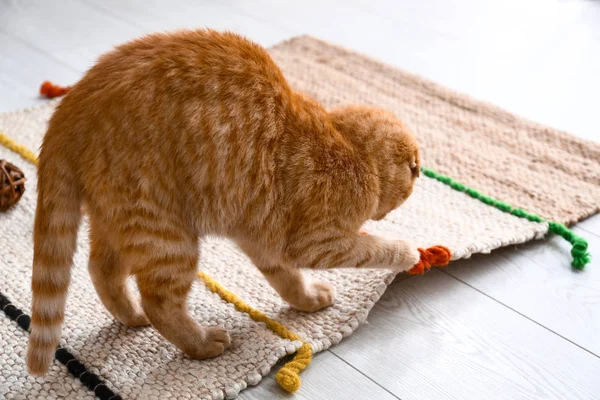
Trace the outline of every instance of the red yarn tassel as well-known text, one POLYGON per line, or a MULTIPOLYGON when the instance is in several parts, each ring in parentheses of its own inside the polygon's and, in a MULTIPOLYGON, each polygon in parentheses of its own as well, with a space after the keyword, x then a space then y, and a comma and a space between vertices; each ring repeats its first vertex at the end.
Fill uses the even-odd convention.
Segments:
POLYGON ((440 267, 448 265, 451 259, 452 255, 449 249, 443 246, 433 246, 427 249, 418 248, 421 255, 420 260, 413 268, 408 271, 410 275, 423 275, 427 271, 433 266, 437 266, 440 267))
POLYGON ((44 81, 40 88, 40 94, 45 97, 49 98, 53 98, 62 96, 68 92, 72 87, 65 87, 54 84, 48 81, 44 81))
MULTIPOLYGON (((451 260, 452 255, 450 250, 446 246, 437 245, 426 249, 419 248, 418 250, 420 254, 420 261, 412 268, 407 272, 412 275, 422 275, 426 272, 433 266, 442 267, 448 265, 451 260)), ((360 234, 367 236, 368 232, 361 230, 360 234)))

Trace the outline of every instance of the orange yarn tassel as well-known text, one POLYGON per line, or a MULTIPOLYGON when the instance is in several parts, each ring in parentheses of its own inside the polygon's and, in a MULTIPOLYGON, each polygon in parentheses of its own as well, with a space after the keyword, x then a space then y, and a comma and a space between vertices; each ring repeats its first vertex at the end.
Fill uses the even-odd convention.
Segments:
POLYGON ((451 253, 449 249, 443 246, 437 245, 439 246, 433 246, 427 249, 418 248, 421 256, 419 261, 413 268, 408 271, 410 275, 423 275, 427 271, 433 266, 439 266, 439 267, 448 265, 451 259, 451 253))
POLYGON ((62 96, 68 92, 72 87, 65 87, 54 84, 48 81, 44 81, 40 88, 40 94, 48 98, 53 98, 62 96))
MULTIPOLYGON (((418 248, 420 255, 420 261, 412 268, 407 272, 412 275, 422 275, 426 272, 433 266, 442 267, 448 265, 452 256, 451 252, 446 246, 436 245, 426 249, 418 248)), ((368 235, 368 232, 361 230, 359 234, 368 235)))

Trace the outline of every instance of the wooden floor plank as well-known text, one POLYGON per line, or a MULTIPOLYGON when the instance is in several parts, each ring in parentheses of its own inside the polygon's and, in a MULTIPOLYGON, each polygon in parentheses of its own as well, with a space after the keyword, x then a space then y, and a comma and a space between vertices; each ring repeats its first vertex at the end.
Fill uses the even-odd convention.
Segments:
MULTIPOLYGON (((597 214, 579 223, 578 225, 581 229, 594 235, 600 237, 600 214, 597 214)), ((600 253, 600 248, 595 248, 596 252, 600 253)))
POLYGON ((456 48, 451 39, 419 24, 408 26, 389 19, 385 19, 365 11, 364 7, 348 2, 325 2, 317 0, 308 0, 301 2, 281 2, 274 0, 256 0, 252 2, 241 2, 234 0, 221 0, 222 4, 227 4, 255 17, 289 29, 298 34, 309 34, 334 43, 351 48, 391 64, 426 74, 433 71, 435 63, 440 63, 444 61, 441 57, 445 54, 445 48, 456 48))
POLYGON ((377 383, 404 400, 417 399, 579 399, 592 400, 600 392, 600 359, 439 271, 434 270, 424 276, 412 278, 390 287, 371 312, 368 324, 359 328, 355 334, 331 350, 377 383))
POLYGON ((132 0, 125 2, 117 0, 85 0, 86 3, 104 11, 119 19, 141 28, 146 32, 151 32, 186 28, 191 29, 206 27, 219 30, 230 30, 244 35, 264 46, 269 46, 293 35, 293 31, 257 19, 244 13, 240 13, 236 8, 221 4, 219 2, 186 0, 162 1, 156 1, 149 3, 143 0, 132 0))
POLYGON ((41 50, 46 52, 79 70, 83 71, 89 68, 100 54, 110 49, 115 45, 140 35, 143 31, 102 12, 79 1, 73 0, 64 0, 59 3, 42 0, 12 1, 0 0, 0 6, 3 10, 0 14, 0 24, 3 30, 11 33, 41 50))
MULTIPOLYGON (((449 266, 444 271, 457 278, 494 299, 595 354, 600 356, 600 262, 598 257, 593 258, 591 264, 583 271, 574 270, 570 265, 570 246, 564 239, 555 236, 550 239, 524 245, 517 249, 513 248, 503 249, 486 256, 479 256, 449 266)), ((591 250, 600 250, 600 237, 585 232, 581 229, 575 228, 575 232, 587 239, 591 250)))
POLYGON ((80 73, 55 61, 43 53, 29 46, 25 43, 5 33, 0 31, 0 47, 2 51, 0 57, 0 112, 9 111, 29 107, 47 101, 39 97, 39 87, 44 80, 51 80, 70 83, 79 79, 80 73))

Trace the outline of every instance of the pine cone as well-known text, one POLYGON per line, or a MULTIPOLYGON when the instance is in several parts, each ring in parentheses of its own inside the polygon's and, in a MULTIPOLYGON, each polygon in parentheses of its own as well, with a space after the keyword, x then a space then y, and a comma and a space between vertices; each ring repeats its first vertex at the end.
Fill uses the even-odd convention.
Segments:
POLYGON ((25 185, 26 179, 22 171, 18 168, 5 160, 0 160, 0 211, 5 211, 18 202, 22 196, 25 190, 25 185))

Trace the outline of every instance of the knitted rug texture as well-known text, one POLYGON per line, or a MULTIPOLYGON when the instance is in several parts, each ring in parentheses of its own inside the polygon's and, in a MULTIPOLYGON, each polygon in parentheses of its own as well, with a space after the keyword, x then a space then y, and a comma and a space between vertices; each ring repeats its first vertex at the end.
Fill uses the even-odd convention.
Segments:
MULTIPOLYGON (((309 37, 298 37, 270 49, 292 86, 319 99, 328 107, 360 103, 380 106, 397 113, 417 135, 423 150, 423 164, 498 199, 553 220, 571 223, 597 212, 600 195, 600 146, 525 120, 405 72, 309 37)), ((100 303, 87 273, 88 242, 86 221, 80 231, 61 344, 112 390, 126 399, 219 399, 235 397, 245 387, 257 384, 281 358, 298 350, 302 342, 283 339, 207 289, 203 281, 197 281, 189 300, 190 313, 201 324, 229 328, 233 344, 222 356, 202 362, 187 358, 151 328, 128 329, 113 320, 100 303)), ((278 321, 311 345, 316 353, 340 342, 366 320, 369 311, 396 275, 391 270, 366 270, 306 271, 335 285, 338 294, 334 306, 312 314, 293 311, 276 294, 244 254, 226 239, 210 238, 202 243, 200 268, 255 309, 278 321)), ((466 258, 475 253, 488 253, 494 249, 543 237, 548 231, 548 223, 531 221, 505 213, 431 178, 421 176, 411 199, 381 222, 370 222, 364 227, 371 232, 411 240, 423 248, 440 243, 450 248, 454 259, 466 258)), ((29 315, 33 223, 36 195, 36 167, 2 146, 0 157, 22 168, 27 178, 26 191, 19 204, 0 216, 0 292, 29 315)), ((0 314, 0 398, 15 399, 44 398, 95 399, 95 395, 56 361, 47 377, 37 379, 26 374, 24 359, 28 334, 5 316, 0 314)), ((0 131, 36 152, 57 100, 38 108, 0 114, 0 131)))

